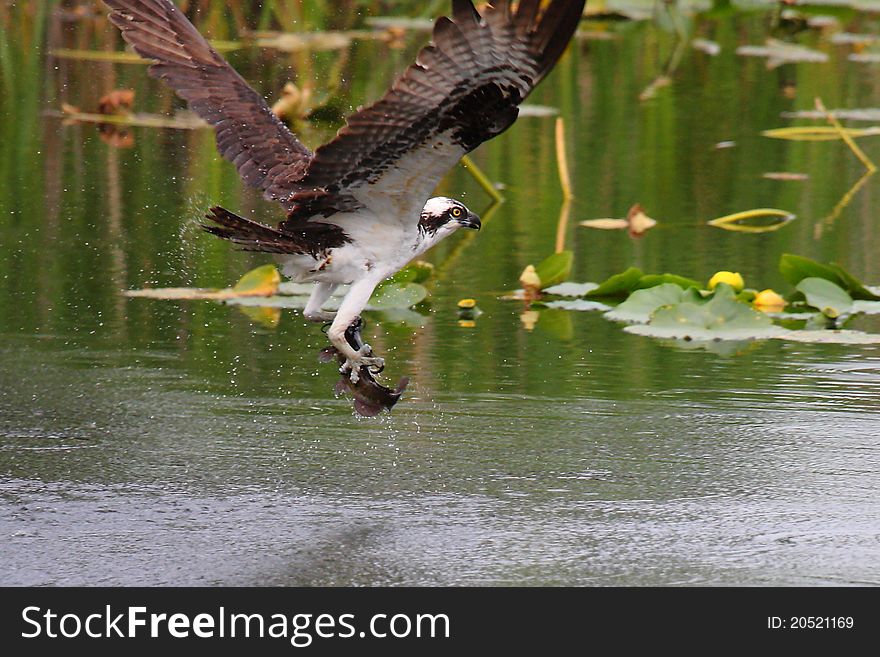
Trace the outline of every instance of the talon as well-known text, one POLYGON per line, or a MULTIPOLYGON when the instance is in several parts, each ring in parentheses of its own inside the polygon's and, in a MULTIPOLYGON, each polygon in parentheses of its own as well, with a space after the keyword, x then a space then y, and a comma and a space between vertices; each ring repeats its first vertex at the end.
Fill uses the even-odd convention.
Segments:
POLYGON ((379 357, 373 357, 370 345, 364 344, 355 354, 355 358, 347 358, 345 363, 340 369, 340 373, 348 375, 352 383, 357 383, 360 378, 360 368, 365 367, 370 374, 378 374, 382 372, 385 366, 384 359, 379 357))

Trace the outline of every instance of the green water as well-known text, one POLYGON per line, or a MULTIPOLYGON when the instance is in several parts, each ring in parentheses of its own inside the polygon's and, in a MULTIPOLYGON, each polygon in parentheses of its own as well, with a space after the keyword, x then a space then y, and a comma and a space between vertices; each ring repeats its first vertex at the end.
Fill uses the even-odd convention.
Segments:
MULTIPOLYGON (((349 400, 333 397, 336 372, 316 359, 326 340, 318 328, 287 310, 273 329, 226 305, 123 298, 121 290, 149 286, 226 286, 268 258, 238 252, 195 228, 204 210, 216 203, 275 222, 279 211, 242 187, 232 167, 215 155, 211 133, 135 129, 133 149, 108 148, 92 126, 68 126, 42 113, 66 102, 88 110, 111 88, 135 88, 138 111, 167 112, 180 104, 141 67, 49 58, 49 47, 113 49, 117 35, 102 21, 65 23, 49 2, 6 10, 0 50, 0 584, 351 584, 804 585, 880 583, 880 349, 766 342, 711 351, 629 335, 597 314, 543 311, 532 332, 521 323, 522 304, 498 300, 525 268, 553 251, 562 197, 557 177, 553 119, 527 118, 473 155, 507 197, 478 235, 455 235, 428 256, 438 269, 421 329, 398 325, 368 313, 367 340, 389 359, 389 378, 412 377, 406 396, 392 414, 371 421, 354 417, 349 400), (483 312, 472 329, 459 327, 456 302, 473 296, 483 312)), ((670 84, 642 103, 637 97, 665 68, 676 46, 668 21, 583 25, 611 38, 580 40, 529 102, 558 108, 565 119, 576 197, 566 243, 576 254, 574 280, 595 282, 632 265, 706 280, 718 269, 738 270, 754 286, 785 288, 776 268, 784 251, 841 263, 870 284, 880 284, 876 180, 870 180, 835 214, 835 207, 862 174, 862 165, 839 143, 802 144, 764 139, 759 131, 790 124, 780 113, 811 108, 817 95, 830 107, 880 107, 878 65, 847 62, 848 47, 831 44, 831 31, 808 30, 789 38, 829 54, 828 64, 789 64, 768 71, 765 60, 735 56, 737 45, 760 44, 770 33, 768 11, 719 10, 685 17, 688 31, 723 45, 717 58, 686 47, 670 84), (704 227, 709 218, 757 207, 777 207, 797 213, 798 219, 774 234, 744 235, 704 227), (575 227, 577 220, 621 216, 637 201, 661 224, 642 239, 575 227), (807 182, 762 180, 766 171, 805 172, 807 182)), ((334 107, 344 110, 378 98, 427 36, 412 32, 403 48, 358 40, 340 63, 338 53, 287 55, 248 48, 229 58, 260 91, 273 96, 287 79, 315 80, 319 91, 344 70, 334 107)), ((490 201, 466 172, 458 169, 440 187, 484 215, 490 201)), ((877 33, 878 23, 869 15, 835 9, 848 32, 877 33)), ((304 128, 304 141, 315 147, 340 124, 332 117, 304 128)), ((862 140, 867 154, 880 162, 877 142, 862 140)), ((880 331, 876 317, 858 328, 880 331)))

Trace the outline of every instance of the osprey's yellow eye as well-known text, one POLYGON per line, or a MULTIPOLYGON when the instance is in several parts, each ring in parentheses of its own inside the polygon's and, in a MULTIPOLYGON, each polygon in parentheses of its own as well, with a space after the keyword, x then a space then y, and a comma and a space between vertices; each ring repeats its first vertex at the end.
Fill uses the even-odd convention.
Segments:
POLYGON ((459 208, 455 207, 451 212, 451 213, 454 218, 458 218, 462 216, 463 215, 463 211, 459 208))

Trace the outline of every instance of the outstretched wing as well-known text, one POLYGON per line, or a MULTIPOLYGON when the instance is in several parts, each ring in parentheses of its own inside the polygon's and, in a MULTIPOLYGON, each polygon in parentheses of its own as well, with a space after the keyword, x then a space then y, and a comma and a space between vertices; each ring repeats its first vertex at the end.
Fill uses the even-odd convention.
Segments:
POLYGON ((290 199, 297 208, 290 224, 318 213, 326 215, 363 204, 378 207, 389 203, 398 208, 424 202, 448 170, 466 153, 506 130, 518 117, 518 106, 554 66, 577 29, 586 0, 519 0, 514 9, 510 0, 495 0, 480 15, 469 0, 453 0, 453 19, 442 18, 436 23, 432 43, 421 51, 417 59, 379 102, 352 115, 335 139, 317 150, 299 187, 290 199))
POLYGON ((271 111, 264 100, 208 43, 170 0, 103 0, 111 9, 110 20, 121 29, 123 36, 139 55, 156 62, 150 69, 151 75, 165 81, 188 103, 192 110, 215 128, 218 151, 227 159, 233 162, 244 181, 263 192, 267 199, 280 201, 289 211, 295 208, 289 198, 308 167, 312 154, 271 111))

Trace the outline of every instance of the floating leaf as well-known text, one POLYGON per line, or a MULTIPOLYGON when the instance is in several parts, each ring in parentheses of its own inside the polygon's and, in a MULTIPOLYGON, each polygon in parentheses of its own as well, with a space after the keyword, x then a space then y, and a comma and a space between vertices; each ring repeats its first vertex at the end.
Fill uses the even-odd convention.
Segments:
POLYGON ((222 290, 202 288, 149 288, 151 289, 131 290, 124 291, 123 295, 130 298, 145 298, 161 300, 202 300, 206 299, 215 300, 230 298, 231 290, 222 290))
POLYGON ((535 268, 535 272, 540 280, 541 289, 545 289, 563 283, 569 276, 573 267, 574 255, 573 251, 562 251, 562 252, 554 254, 547 258, 535 268))
POLYGON ((610 306, 599 302, 582 299, 571 299, 567 300, 560 300, 550 301, 543 303, 546 308, 571 311, 597 311, 604 312, 610 310, 610 306))
POLYGON ((831 35, 831 43, 838 45, 866 45, 874 42, 878 40, 878 36, 874 34, 863 34, 843 32, 839 32, 831 35))
POLYGON ((670 284, 665 284, 647 289, 635 291, 622 303, 605 315, 608 319, 632 323, 647 323, 651 318, 652 314, 660 307, 681 303, 684 292, 678 285, 670 284))
POLYGON ((852 312, 855 314, 880 315, 880 301, 870 301, 856 300, 853 304, 852 312))
POLYGON ((792 285, 797 286, 803 279, 811 277, 823 278, 845 289, 853 299, 872 301, 880 300, 880 296, 869 288, 838 264, 825 265, 805 257, 784 253, 780 260, 779 270, 784 279, 792 285))
POLYGON ((847 292, 836 284, 822 278, 812 277, 801 280, 796 289, 805 295, 808 305, 819 310, 827 317, 834 319, 852 312, 853 300, 847 292))
POLYGON ((519 118, 524 118, 528 117, 535 118, 548 118, 558 116, 560 112, 559 108, 555 107, 531 104, 524 104, 520 106, 519 118))
POLYGON ((390 284, 413 283, 423 283, 433 276, 434 270, 434 265, 430 263, 422 261, 417 261, 408 265, 391 277, 385 281, 382 285, 390 284))
POLYGON ((578 225, 585 227, 603 230, 624 230, 628 229, 629 225, 628 221, 625 219, 601 218, 603 219, 597 219, 581 221, 578 225))
POLYGON ((545 294, 556 296, 571 297, 584 297, 599 286, 595 283, 581 283, 567 282, 544 289, 545 294))
POLYGON ((866 121, 875 122, 880 121, 880 108, 863 108, 861 109, 834 109, 827 112, 821 112, 817 110, 801 110, 781 113, 782 118, 801 119, 807 119, 826 120, 828 114, 840 120, 866 121))
POLYGON ((700 38, 696 38, 691 42, 691 46, 695 49, 711 56, 717 56, 721 51, 721 46, 716 42, 700 38))
MULTIPOLYGON (((835 141, 843 138, 842 133, 832 126, 800 126, 766 130, 761 133, 764 137, 797 141, 835 141)), ((853 128, 843 129, 844 133, 853 138, 880 135, 880 127, 873 127, 861 129, 853 128)))
POLYGON ((279 291, 280 277, 277 268, 273 265, 266 265, 246 273, 234 287, 220 290, 214 289, 186 288, 163 288, 125 291, 123 294, 128 297, 147 298, 166 300, 227 300, 238 297, 269 297, 274 295, 279 291))
POLYGON ((727 215, 708 222, 710 226, 732 231, 754 233, 763 233, 777 230, 795 218, 794 214, 781 210, 769 208, 761 208, 727 215))
POLYGON ((817 331, 796 331, 788 332, 774 337, 784 340, 804 343, 827 344, 866 345, 875 345, 880 344, 880 335, 876 334, 870 334, 858 331, 846 330, 819 330, 817 331))
POLYGON ((412 283, 386 285, 376 290, 366 308, 370 310, 385 310, 397 308, 409 308, 422 302, 428 295, 427 289, 420 284, 412 283))
POLYGON ((631 294, 634 290, 638 289, 639 284, 644 275, 640 269, 632 267, 623 272, 612 276, 602 283, 598 285, 595 289, 585 295, 589 298, 616 297, 625 297, 631 294))
POLYGON ((796 286, 805 278, 816 277, 830 281, 839 285, 843 285, 843 282, 834 270, 830 267, 817 262, 808 258, 791 254, 783 254, 780 259, 779 270, 784 279, 791 285, 796 286))
POLYGON ((839 265, 835 263, 830 263, 829 266, 838 276, 843 283, 845 288, 854 299, 870 301, 880 301, 880 296, 868 288, 860 281, 839 265))
POLYGON ((809 179, 809 174, 790 172, 766 172, 761 175, 765 179, 781 181, 805 181, 809 179))
POLYGON ((850 61, 858 63, 880 63, 880 53, 874 52, 868 52, 864 53, 850 53, 847 58, 850 61))
POLYGON ((637 289, 645 289, 665 284, 674 284, 684 289, 700 287, 700 283, 695 280, 673 274, 648 274, 641 277, 638 283, 637 289))
POLYGON ((628 332, 655 337, 691 340, 740 340, 763 339, 784 333, 784 330, 774 325, 770 318, 747 305, 737 301, 732 288, 722 285, 711 299, 705 303, 697 303, 686 301, 658 308, 651 317, 647 325, 625 327, 628 332))
POLYGON ((785 63, 795 63, 806 62, 823 63, 828 61, 828 54, 802 46, 768 38, 764 46, 742 46, 736 49, 736 55, 768 58, 768 67, 772 68, 785 63))
POLYGON ((646 214, 641 205, 637 203, 628 211, 627 220, 630 237, 640 237, 649 230, 657 225, 657 221, 646 214))
POLYGON ((277 293, 281 280, 280 274, 275 266, 270 264, 256 268, 243 276, 231 291, 236 296, 271 296, 277 293))
POLYGON ((401 324, 414 328, 421 328, 425 326, 427 322, 426 317, 418 312, 408 308, 388 308, 377 312, 384 323, 401 324))
POLYGON ((590 228, 605 230, 628 230, 631 237, 639 237, 649 230, 657 225, 657 221, 647 215, 640 204, 635 204, 630 209, 626 218, 622 219, 605 218, 582 221, 579 225, 590 228))

